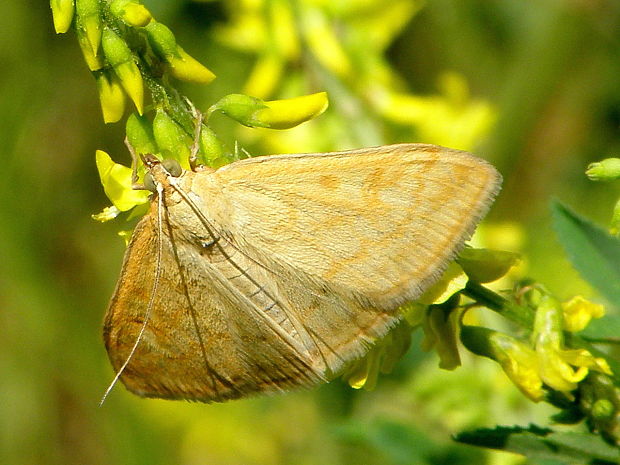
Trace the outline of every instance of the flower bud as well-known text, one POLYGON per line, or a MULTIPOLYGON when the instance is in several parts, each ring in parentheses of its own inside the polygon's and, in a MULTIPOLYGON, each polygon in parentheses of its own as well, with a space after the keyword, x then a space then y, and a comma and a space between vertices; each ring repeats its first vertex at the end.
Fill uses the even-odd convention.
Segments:
POLYGON ((164 25, 153 20, 145 29, 150 44, 157 55, 169 65, 170 74, 177 78, 185 81, 206 84, 210 82, 216 77, 211 71, 188 54, 177 44, 173 33, 164 25))
POLYGON ((183 168, 188 169, 189 165, 190 147, 192 142, 190 137, 183 130, 162 108, 157 110, 153 123, 153 134, 158 147, 163 158, 171 158, 179 161, 183 168))
POLYGON ((76 25, 76 36, 85 61, 88 67, 92 71, 96 71, 102 69, 104 65, 104 61, 101 54, 94 54, 85 30, 82 26, 82 20, 78 15, 75 19, 76 25))
POLYGON ((593 163, 589 165, 586 171, 586 175, 593 181, 605 181, 614 180, 620 178, 620 158, 609 158, 593 163))
POLYGON ((123 87, 135 105, 138 113, 142 114, 143 110, 143 83, 141 74, 136 64, 133 59, 133 54, 123 39, 107 27, 103 32, 102 45, 105 56, 108 61, 113 68, 123 87))
POLYGON ((505 275, 519 260, 519 254, 511 252, 496 250, 469 248, 465 248, 459 255, 457 260, 467 275, 473 282, 484 283, 495 281, 505 275))
POLYGON ((63 33, 67 32, 71 25, 73 19, 75 7, 74 0, 50 0, 50 4, 52 11, 54 27, 57 34, 63 33))
POLYGON ((76 16, 80 19, 79 24, 84 31, 92 51, 93 55, 97 56, 102 37, 102 24, 99 0, 76 0, 75 4, 76 16))
POLYGON ((147 35, 148 40, 154 52, 161 58, 165 60, 169 56, 177 54, 177 46, 176 39, 172 31, 165 25, 156 21, 151 21, 144 29, 147 35))
POLYGON ((124 112, 126 97, 122 86, 115 75, 104 71, 95 73, 95 77, 97 85, 104 123, 113 123, 119 121, 122 117, 124 112))
POLYGON ((141 116, 133 112, 127 119, 126 126, 126 134, 128 142, 138 154, 155 154, 159 152, 153 133, 152 123, 144 116, 141 116))
POLYGON ((136 0, 113 0, 110 4, 110 12, 129 25, 136 27, 143 27, 150 23, 152 16, 149 10, 140 2, 136 0))
POLYGON ((217 110, 223 113, 242 124, 249 127, 258 127, 276 129, 287 129, 298 125, 323 113, 328 105, 327 94, 324 92, 288 99, 272 101, 266 101, 253 97, 241 94, 231 94, 223 98, 209 109, 208 115, 217 110))
POLYGON ((228 153, 223 144, 216 135, 214 131, 204 124, 201 129, 199 140, 199 146, 198 159, 199 163, 203 164, 215 169, 230 163, 235 160, 231 153, 228 153))
POLYGON ((180 80, 201 84, 207 84, 215 79, 216 75, 194 58, 188 54, 179 46, 177 46, 177 52, 178 56, 170 56, 167 60, 170 66, 170 71, 171 75, 180 80))

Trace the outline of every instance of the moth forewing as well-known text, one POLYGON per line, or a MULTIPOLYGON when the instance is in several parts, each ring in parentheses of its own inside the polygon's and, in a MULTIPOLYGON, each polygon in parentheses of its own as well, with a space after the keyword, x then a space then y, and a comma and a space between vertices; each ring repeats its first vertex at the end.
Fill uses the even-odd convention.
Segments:
MULTIPOLYGON (((270 156, 239 161, 214 171, 186 172, 174 180, 158 179, 164 186, 162 274, 145 334, 121 379, 133 392, 148 396, 215 401, 315 384, 335 376, 350 362, 364 355, 373 342, 398 321, 398 305, 417 297, 436 280, 468 238, 498 192, 501 178, 492 166, 467 153, 430 145, 405 144, 337 153, 270 156)), ((117 370, 135 342, 155 275, 152 266, 157 205, 154 199, 151 214, 142 220, 127 251, 122 272, 105 323, 106 346, 117 370)))
POLYGON ((197 178, 193 188, 200 193, 205 184, 216 185, 225 199, 221 210, 214 205, 213 214, 217 216, 216 221, 234 237, 271 259, 293 266, 309 275, 358 293, 380 307, 388 308, 419 296, 436 279, 473 231, 480 218, 485 214, 499 189, 501 177, 491 165, 465 152, 422 144, 402 144, 347 152, 274 156, 244 160, 220 169, 210 178, 197 178))

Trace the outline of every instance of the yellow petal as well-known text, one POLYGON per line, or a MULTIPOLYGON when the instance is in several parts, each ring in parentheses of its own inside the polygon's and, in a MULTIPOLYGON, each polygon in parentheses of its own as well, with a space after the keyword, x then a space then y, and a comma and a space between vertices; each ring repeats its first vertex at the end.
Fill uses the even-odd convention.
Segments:
POLYGON ((55 30, 58 34, 67 32, 71 25, 74 14, 74 0, 51 0, 50 5, 52 10, 53 20, 55 30))
POLYGON ((96 162, 102 185, 107 196, 116 208, 121 211, 126 211, 137 205, 146 203, 149 195, 148 191, 132 189, 132 170, 122 165, 114 163, 108 154, 99 150, 96 153, 96 162))
POLYGON ((126 97, 122 86, 115 76, 104 73, 97 73, 95 77, 97 84, 104 123, 113 123, 119 121, 122 117, 124 113, 126 97))
POLYGON ((264 102, 265 108, 257 110, 253 115, 254 119, 262 123, 263 127, 274 129, 286 129, 291 128, 316 117, 323 113, 328 108, 328 100, 326 91, 313 94, 294 98, 264 102))
POLYGON ((599 318, 605 315, 605 310, 603 306, 589 301, 581 296, 575 296, 570 300, 562 304, 564 319, 564 327, 567 331, 574 332, 583 330, 593 318, 599 318))
POLYGON ((445 302, 455 293, 465 288, 468 279, 460 265, 455 262, 452 262, 442 276, 439 281, 429 288, 416 302, 426 305, 437 304, 445 302))
POLYGON ((165 56, 170 66, 170 73, 178 79, 201 84, 208 84, 216 78, 215 74, 187 53, 179 46, 177 46, 177 54, 175 55, 165 56))
POLYGON ((91 215, 94 220, 101 222, 106 222, 112 220, 118 216, 122 212, 114 206, 110 206, 104 208, 100 213, 91 215))

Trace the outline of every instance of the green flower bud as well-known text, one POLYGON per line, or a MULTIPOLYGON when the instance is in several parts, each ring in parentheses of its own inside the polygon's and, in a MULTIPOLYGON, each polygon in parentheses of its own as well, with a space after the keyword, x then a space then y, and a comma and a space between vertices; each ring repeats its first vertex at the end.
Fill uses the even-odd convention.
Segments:
POLYGON ((153 128, 151 123, 145 116, 141 116, 133 112, 128 118, 126 124, 126 133, 128 141, 137 154, 155 154, 159 152, 153 133, 153 128))
POLYGON ((161 108, 157 110, 153 123, 153 132, 156 143, 159 148, 163 158, 169 158, 177 160, 185 169, 189 168, 190 147, 192 142, 186 132, 161 108))
POLYGON ((613 418, 616 413, 614 405, 610 400, 606 399, 597 399, 592 406, 592 415, 595 419, 600 420, 608 420, 613 418))
POLYGON ((126 97, 122 86, 114 74, 106 72, 97 72, 95 75, 104 122, 105 123, 113 123, 119 121, 122 117, 124 112, 126 97))
POLYGON ((110 5, 110 12, 131 26, 139 27, 143 27, 150 23, 152 19, 152 16, 149 10, 140 2, 136 0, 113 0, 110 5))
POLYGON ((177 46, 176 39, 172 31, 165 25, 156 21, 151 21, 144 29, 146 32, 149 43, 156 54, 163 60, 167 60, 167 57, 177 54, 177 46))
POLYGON ((157 55, 169 65, 170 74, 177 78, 185 81, 206 84, 211 82, 216 76, 207 68, 188 54, 177 44, 173 33, 164 25, 153 20, 145 29, 151 46, 157 55))
POLYGON ((494 281, 505 275, 520 259, 519 254, 511 252, 496 250, 469 248, 465 248, 459 255, 457 262, 462 266, 463 270, 472 281, 480 283, 485 283, 494 281))
POLYGON ((76 25, 76 33, 79 45, 88 68, 92 71, 96 71, 102 69, 104 65, 102 54, 94 54, 85 29, 83 28, 81 19, 78 15, 75 19, 76 25))
POLYGON ((77 16, 80 20, 79 24, 85 33, 94 56, 97 56, 102 37, 102 24, 99 0, 76 0, 75 7, 77 16))
POLYGON ((249 127, 265 127, 261 122, 254 118, 254 114, 260 110, 266 108, 265 102, 260 99, 242 94, 229 94, 218 101, 217 103, 210 107, 207 113, 207 118, 215 111, 219 111, 238 122, 249 127))
POLYGON ((219 111, 223 113, 242 124, 249 127, 258 127, 274 129, 287 129, 298 125, 321 114, 328 106, 327 94, 324 92, 289 99, 270 101, 264 101, 255 97, 239 94, 231 94, 223 98, 209 109, 207 116, 215 111, 219 111))
POLYGON ((231 153, 228 153, 223 144, 216 135, 214 131, 204 124, 201 129, 199 140, 199 146, 198 159, 199 163, 209 166, 215 169, 230 163, 235 160, 231 153))
POLYGON ((54 26, 56 33, 63 33, 67 32, 71 25, 73 19, 75 7, 74 0, 50 0, 50 6, 52 10, 53 20, 54 26))
POLYGON ((107 27, 103 32, 102 45, 105 56, 108 61, 113 68, 123 87, 136 106, 138 113, 143 114, 143 83, 141 74, 136 64, 133 59, 133 54, 123 39, 107 27))
POLYGON ((172 56, 167 59, 170 66, 170 73, 176 78, 184 81, 202 84, 207 84, 215 79, 216 75, 194 58, 188 54, 179 46, 177 46, 177 52, 178 56, 172 56))
POLYGON ((596 162, 589 165, 586 171, 586 175, 593 181, 605 181, 614 180, 620 178, 620 158, 608 158, 598 162, 596 162))

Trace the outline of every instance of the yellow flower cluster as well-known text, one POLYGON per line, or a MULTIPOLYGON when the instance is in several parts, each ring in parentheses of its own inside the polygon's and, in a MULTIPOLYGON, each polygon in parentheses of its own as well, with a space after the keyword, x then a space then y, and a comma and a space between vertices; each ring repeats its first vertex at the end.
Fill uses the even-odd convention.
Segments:
MULTIPOLYGON (((218 38, 227 45, 257 55, 253 70, 245 83, 244 93, 267 99, 279 88, 296 89, 313 86, 294 72, 296 65, 307 57, 320 68, 317 75, 325 77, 324 82, 337 82, 333 96, 346 103, 339 108, 345 114, 358 113, 357 108, 364 108, 365 117, 377 117, 393 123, 411 128, 411 134, 423 141, 469 150, 488 132, 495 119, 494 111, 488 103, 470 97, 467 84, 459 74, 449 72, 442 74, 438 80, 439 94, 429 96, 418 96, 408 92, 402 80, 394 71, 385 57, 385 51, 420 8, 423 2, 415 0, 401 0, 386 2, 379 0, 349 0, 342 2, 303 0, 297 2, 257 0, 241 0, 230 7, 230 21, 219 30, 218 38)), ((271 135, 268 142, 275 150, 288 151, 301 140, 311 145, 315 138, 304 128, 294 133, 271 135)), ((365 144, 379 144, 382 140, 367 133, 360 137, 365 144)), ((335 130, 337 123, 330 120, 330 129, 335 130)))
POLYGON ((153 56, 149 57, 152 61, 159 60, 171 75, 179 79, 201 83, 209 83, 216 77, 212 72, 188 54, 178 45, 172 32, 164 25, 155 21, 148 9, 138 0, 113 0, 109 3, 98 0, 50 0, 56 33, 66 33, 74 23, 79 44, 86 62, 97 82, 104 122, 109 123, 119 121, 123 116, 127 96, 131 99, 140 115, 144 111, 144 85, 139 66, 140 60, 124 39, 104 19, 108 13, 129 28, 134 28, 147 39, 153 56))
POLYGON ((579 296, 563 304, 549 295, 542 295, 537 305, 533 330, 529 343, 503 333, 483 328, 468 326, 463 327, 461 337, 465 345, 474 352, 491 358, 497 361, 511 380, 526 396, 535 401, 543 400, 545 393, 543 386, 562 393, 569 399, 573 399, 572 393, 591 370, 611 375, 611 370, 605 359, 593 356, 588 350, 581 348, 573 349, 564 347, 564 331, 579 331, 592 319, 603 316, 602 306, 590 302, 579 296))

